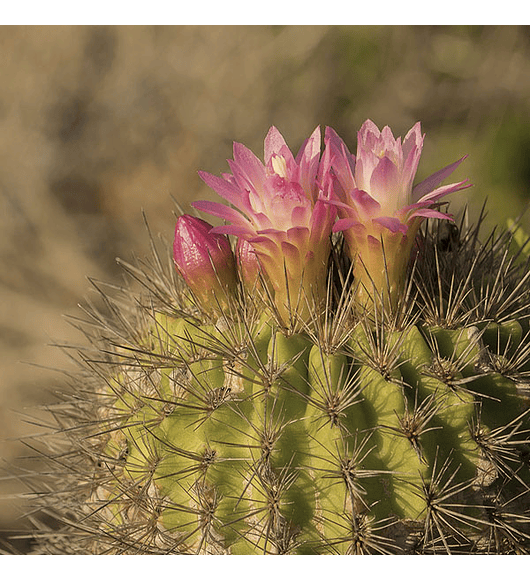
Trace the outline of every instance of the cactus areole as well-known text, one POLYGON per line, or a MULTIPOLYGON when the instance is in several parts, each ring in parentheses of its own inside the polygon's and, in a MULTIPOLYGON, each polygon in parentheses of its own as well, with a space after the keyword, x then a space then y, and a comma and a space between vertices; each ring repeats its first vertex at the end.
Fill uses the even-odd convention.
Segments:
POLYGON ((424 138, 417 123, 402 140, 366 121, 360 129, 355 157, 334 130, 327 128, 322 151, 320 129, 316 129, 295 156, 274 126, 265 138, 264 161, 236 142, 229 175, 199 174, 228 204, 200 200, 194 207, 225 221, 216 227, 190 214, 178 217, 172 256, 166 262, 153 242, 153 259, 124 267, 141 287, 101 293, 107 314, 93 310, 84 330, 94 343, 94 352, 80 356, 83 371, 53 413, 58 423, 43 454, 51 460, 35 500, 56 523, 36 529, 37 551, 50 553, 147 554, 378 554, 526 553, 530 549, 529 474, 530 296, 528 244, 510 230, 484 236, 478 224, 466 226, 444 212, 445 196, 470 186, 466 181, 442 185, 463 159, 414 184, 424 138))

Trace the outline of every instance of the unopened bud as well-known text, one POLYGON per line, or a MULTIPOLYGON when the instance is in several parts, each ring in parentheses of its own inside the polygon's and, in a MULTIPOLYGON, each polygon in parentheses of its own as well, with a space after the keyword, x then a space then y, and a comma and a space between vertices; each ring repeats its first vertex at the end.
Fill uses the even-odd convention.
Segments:
POLYGON ((205 221, 189 215, 181 215, 177 221, 173 249, 176 268, 203 307, 208 311, 226 307, 229 301, 229 297, 235 293, 237 286, 237 280, 234 256, 228 238, 224 235, 209 232, 214 227, 205 221))
POLYGON ((260 271, 260 265, 256 254, 251 244, 247 241, 239 237, 236 248, 236 254, 239 272, 244 285, 250 293, 251 292, 255 291, 259 283, 260 271))

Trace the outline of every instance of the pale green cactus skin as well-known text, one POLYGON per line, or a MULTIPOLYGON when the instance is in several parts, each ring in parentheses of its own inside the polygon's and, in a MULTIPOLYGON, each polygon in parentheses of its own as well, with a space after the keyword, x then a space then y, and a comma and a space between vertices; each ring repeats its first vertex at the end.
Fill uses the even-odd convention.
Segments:
POLYGON ((203 318, 176 279, 158 264, 153 271, 134 272, 152 288, 134 324, 122 313, 104 350, 111 353, 92 392, 83 408, 86 421, 66 430, 75 459, 64 460, 71 475, 60 475, 67 495, 65 513, 51 500, 47 503, 68 522, 56 534, 43 533, 42 551, 88 553, 295 554, 460 553, 526 553, 530 547, 529 401, 527 392, 530 372, 528 261, 509 254, 510 239, 507 234, 481 247, 474 231, 464 232, 457 243, 441 244, 438 230, 428 233, 423 263, 419 263, 410 288, 419 290, 401 316, 381 322, 357 316, 348 304, 331 307, 335 323, 311 325, 294 333, 278 328, 268 310, 247 306, 215 320, 203 318), (75 528, 74 541, 66 540, 75 528))

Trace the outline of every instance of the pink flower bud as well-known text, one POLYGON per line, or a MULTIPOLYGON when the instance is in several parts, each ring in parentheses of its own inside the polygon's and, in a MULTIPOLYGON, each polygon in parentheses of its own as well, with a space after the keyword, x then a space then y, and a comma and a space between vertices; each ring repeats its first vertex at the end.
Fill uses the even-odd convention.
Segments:
POLYGON ((239 237, 236 248, 236 257, 239 271, 243 283, 249 292, 254 292, 258 286, 260 275, 260 264, 257 255, 249 242, 242 238, 239 237))
POLYGON ((237 281, 234 257, 227 237, 221 234, 211 233, 213 226, 205 221, 189 215, 181 215, 177 221, 173 249, 176 268, 202 306, 208 311, 228 306, 230 295, 234 293, 237 287, 237 281))

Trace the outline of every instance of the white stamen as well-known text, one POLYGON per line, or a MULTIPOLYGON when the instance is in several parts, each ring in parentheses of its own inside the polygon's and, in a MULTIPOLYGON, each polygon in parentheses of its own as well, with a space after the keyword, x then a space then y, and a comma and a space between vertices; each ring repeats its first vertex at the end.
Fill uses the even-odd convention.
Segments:
POLYGON ((275 173, 279 176, 283 178, 287 178, 287 167, 285 157, 277 155, 273 155, 272 160, 272 166, 275 173))

